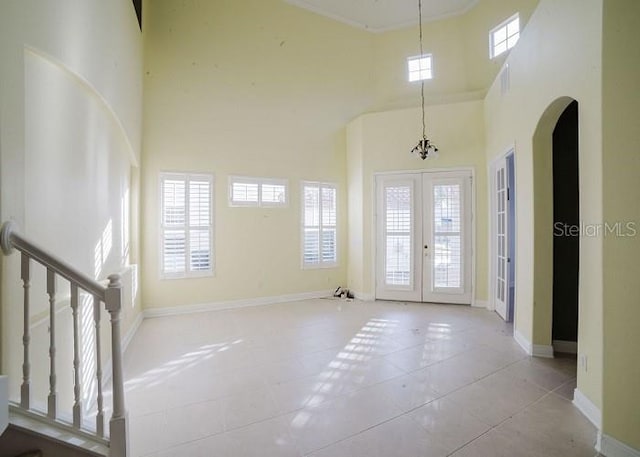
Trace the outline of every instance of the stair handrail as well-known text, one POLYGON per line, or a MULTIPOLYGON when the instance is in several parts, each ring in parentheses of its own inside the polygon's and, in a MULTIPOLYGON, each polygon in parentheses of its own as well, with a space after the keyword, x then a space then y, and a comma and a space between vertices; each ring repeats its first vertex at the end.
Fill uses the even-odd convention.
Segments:
POLYGON ((101 284, 62 260, 57 258, 42 248, 25 238, 19 233, 17 224, 13 221, 8 221, 3 224, 0 233, 0 244, 5 255, 10 255, 16 250, 26 254, 32 259, 37 261, 44 266, 52 269, 58 274, 68 280, 77 284, 83 289, 95 296, 99 296, 103 302, 105 301, 107 288, 101 284))
MULTIPOLYGON (((47 268, 47 292, 50 296, 50 322, 51 344, 50 349, 51 365, 50 378, 51 388, 47 416, 56 421, 56 390, 54 328, 55 302, 55 275, 59 275, 70 282, 72 290, 72 308, 75 288, 75 306, 77 307, 77 292, 78 288, 90 293, 94 298, 94 315, 97 337, 99 337, 99 303, 103 302, 110 316, 111 330, 113 405, 110 423, 109 457, 125 457, 129 456, 128 423, 124 397, 124 382, 121 331, 122 286, 119 273, 108 276, 109 282, 106 287, 21 235, 15 222, 10 220, 3 224, 0 230, 0 246, 3 253, 8 256, 16 250, 22 253, 22 276, 24 292, 24 314, 25 326, 23 340, 25 355, 23 366, 23 384, 21 388, 21 408, 28 412, 30 400, 29 328, 28 324, 29 314, 29 293, 30 281, 29 264, 32 259, 47 268)), ((74 429, 81 430, 80 409, 78 405, 74 403, 74 429)), ((101 379, 101 368, 98 369, 97 375, 99 384, 98 403, 100 416, 102 408, 101 379)), ((104 429, 101 416, 97 418, 97 435, 104 438, 104 429)), ((78 371, 77 356, 74 360, 74 369, 78 371)), ((74 328, 74 341, 77 341, 77 328, 74 328)), ((98 351, 97 362, 100 367, 100 356, 98 351)), ((76 403, 78 400, 78 392, 76 391, 76 403)), ((77 315, 74 308, 74 320, 77 315)), ((80 389, 77 384, 74 388, 80 389)))

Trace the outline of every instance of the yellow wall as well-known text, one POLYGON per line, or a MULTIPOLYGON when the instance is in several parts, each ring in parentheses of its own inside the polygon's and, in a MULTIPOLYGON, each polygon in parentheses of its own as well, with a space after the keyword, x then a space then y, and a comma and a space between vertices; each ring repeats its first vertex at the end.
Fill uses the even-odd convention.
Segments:
POLYGON ((369 33, 302 10, 279 0, 196 2, 153 1, 145 4, 145 124, 143 165, 144 207, 144 259, 143 286, 148 307, 162 307, 331 290, 346 283, 347 251, 347 192, 345 174, 345 124, 371 104, 372 78, 369 71, 372 41, 369 33), (158 196, 158 173, 172 170, 207 172, 215 174, 215 278, 159 281, 158 196), (301 270, 300 235, 300 180, 324 180, 338 183, 339 209, 339 268, 301 270), (289 179, 290 207, 277 209, 229 208, 227 188, 229 174, 289 179))
MULTIPOLYGON (((530 19, 517 47, 513 49, 507 60, 510 70, 511 90, 505 95, 501 95, 499 80, 494 83, 485 100, 485 111, 487 142, 487 160, 491 161, 511 145, 515 145, 516 162, 517 222, 516 245, 516 305, 515 328, 524 338, 537 345, 551 345, 551 305, 549 292, 551 288, 550 252, 552 225, 544 205, 550 195, 544 183, 549 181, 550 151, 550 135, 561 110, 559 106, 571 98, 579 101, 580 185, 580 216, 585 223, 601 223, 603 219, 602 208, 601 139, 601 29, 602 0, 542 0, 530 19), (535 134, 536 130, 547 135, 547 141, 535 134), (546 237, 536 238, 538 233, 547 233, 546 237)), ((602 239, 583 237, 580 241, 579 338, 579 354, 587 357, 588 364, 578 368, 578 389, 600 408, 602 403, 602 239)))
MULTIPOLYGON (((511 0, 507 2, 498 0, 483 0, 465 14, 433 22, 426 22, 423 26, 424 52, 433 54, 434 78, 425 84, 425 92, 428 100, 432 103, 443 103, 483 98, 505 59, 505 55, 489 60, 488 31, 519 11, 522 28, 526 23, 539 0, 511 0)), ((376 106, 377 110, 401 108, 416 105, 418 100, 415 83, 409 83, 407 79, 406 58, 420 54, 418 26, 374 35, 375 45, 374 67, 376 106)))
POLYGON ((473 168, 475 173, 476 231, 477 242, 475 247, 476 273, 474 280, 476 291, 475 298, 482 301, 487 300, 487 244, 487 228, 486 167, 484 153, 484 138, 483 105, 480 101, 428 106, 426 111, 428 135, 440 149, 439 158, 422 161, 409 152, 421 136, 421 116, 420 109, 413 108, 363 115, 350 124, 348 132, 350 146, 357 146, 348 150, 349 178, 349 188, 354 194, 353 200, 362 200, 362 229, 357 223, 349 226, 350 240, 362 243, 362 248, 350 249, 350 268, 349 273, 350 287, 365 296, 372 297, 375 289, 375 240, 373 236, 373 219, 375 203, 373 196, 374 173, 390 171, 423 170, 442 168, 473 168), (358 173, 362 174, 361 178, 356 177, 358 173))
MULTIPOLYGON (((370 229, 370 198, 350 192, 355 187, 363 189, 370 185, 371 172, 401 168, 404 161, 387 158, 358 171, 345 151, 359 148, 352 141, 372 142, 365 134, 360 141, 346 133, 346 124, 363 113, 393 108, 415 107, 419 102, 418 85, 407 83, 406 58, 417 53, 417 27, 374 35, 276 0, 228 1, 207 2, 159 0, 145 3, 144 39, 145 53, 145 116, 143 166, 144 207, 143 218, 145 268, 142 281, 147 307, 165 307, 327 290, 348 283, 361 293, 370 289, 369 241, 356 234, 370 229), (216 208, 215 261, 217 266, 215 278, 161 281, 159 277, 158 173, 172 170, 215 173, 216 208), (299 180, 320 179, 338 182, 340 199, 340 267, 335 269, 300 270, 299 180), (229 174, 289 178, 291 205, 286 209, 228 208, 227 182, 229 174), (352 230, 347 234, 347 217, 352 230)), ((488 60, 488 30, 520 9, 524 23, 538 0, 520 0, 516 3, 482 2, 462 16, 425 25, 425 49, 435 53, 436 78, 426 83, 429 103, 480 99, 497 71, 501 59, 488 60)), ((419 131, 415 112, 405 117, 415 128, 390 133, 402 155, 419 131)), ((442 160, 468 166, 480 164, 478 171, 484 181, 482 142, 476 144, 481 158, 458 153, 442 160)), ((478 186, 479 215, 486 206, 485 188, 478 186)), ((472 131, 464 139, 476 138, 482 117, 474 117, 472 131)), ((461 105, 442 106, 438 110, 452 116, 461 105)), ((478 284, 480 296, 486 298, 486 278, 478 284)), ((478 253, 479 265, 486 266, 486 254, 478 253)), ((486 240, 486 234, 478 232, 478 240, 486 240)), ((360 148, 370 159, 374 153, 360 148)), ((439 142, 446 145, 448 133, 439 142)))
POLYGON ((364 257, 364 240, 365 220, 363 192, 364 188, 363 152, 363 118, 359 117, 347 126, 347 162, 348 216, 348 264, 347 268, 348 278, 348 286, 360 295, 365 292, 364 279, 365 274, 364 257))
MULTIPOLYGON (((638 135, 640 128, 640 48, 628 44, 640 42, 640 3, 634 0, 604 1, 603 24, 603 176, 604 220, 610 224, 631 222, 635 231, 640 230, 640 187, 637 180, 640 175, 640 142, 638 135)), ((612 232, 604 237, 604 298, 603 303, 604 345, 603 433, 612 437, 640 451, 640 333, 638 329, 640 321, 640 261, 640 238, 626 227, 618 236, 612 232)))

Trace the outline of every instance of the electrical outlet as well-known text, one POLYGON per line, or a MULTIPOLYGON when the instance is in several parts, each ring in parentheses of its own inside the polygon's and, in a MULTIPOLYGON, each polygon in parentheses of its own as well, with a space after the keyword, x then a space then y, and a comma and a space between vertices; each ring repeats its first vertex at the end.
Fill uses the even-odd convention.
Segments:
POLYGON ((581 354, 579 358, 579 364, 582 369, 586 372, 588 371, 588 358, 586 354, 581 354))

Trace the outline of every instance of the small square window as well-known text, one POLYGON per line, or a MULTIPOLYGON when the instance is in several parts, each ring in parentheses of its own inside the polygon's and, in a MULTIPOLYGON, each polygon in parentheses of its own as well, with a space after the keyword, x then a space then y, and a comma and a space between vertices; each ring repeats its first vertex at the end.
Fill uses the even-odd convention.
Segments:
POLYGON ((424 80, 433 78, 432 69, 432 54, 426 54, 426 55, 410 57, 407 59, 408 65, 408 69, 409 81, 412 82, 424 80))
POLYGON ((494 58, 500 55, 515 46, 519 38, 520 28, 519 15, 517 12, 516 14, 499 25, 490 31, 489 37, 490 45, 490 58, 494 58))

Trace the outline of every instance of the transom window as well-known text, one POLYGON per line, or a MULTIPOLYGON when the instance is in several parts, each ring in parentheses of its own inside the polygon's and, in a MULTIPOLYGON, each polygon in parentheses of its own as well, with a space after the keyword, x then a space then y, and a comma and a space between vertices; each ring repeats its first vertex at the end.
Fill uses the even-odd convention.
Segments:
POLYGON ((490 31, 490 58, 494 58, 512 48, 517 42, 519 38, 520 27, 519 26, 519 14, 517 13, 490 31))
POLYGON ((337 266, 337 194, 336 185, 331 183, 302 182, 302 264, 303 268, 320 268, 337 266))
POLYGON ((433 75, 432 70, 432 54, 424 54, 426 55, 410 57, 407 59, 408 69, 408 73, 409 81, 411 82, 429 79, 432 79, 433 75))
POLYGON ((179 278, 209 275, 213 274, 212 206, 213 176, 200 174, 162 173, 160 177, 161 187, 161 278, 179 278))
POLYGON ((288 205, 288 181, 283 179, 259 178, 251 177, 231 176, 229 179, 229 202, 230 206, 249 206, 282 207, 288 205))

